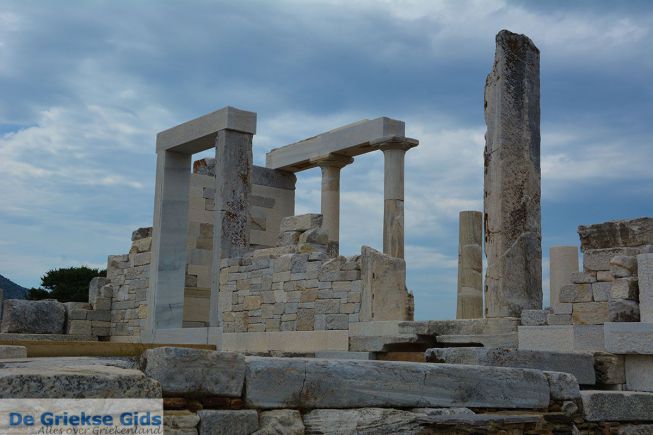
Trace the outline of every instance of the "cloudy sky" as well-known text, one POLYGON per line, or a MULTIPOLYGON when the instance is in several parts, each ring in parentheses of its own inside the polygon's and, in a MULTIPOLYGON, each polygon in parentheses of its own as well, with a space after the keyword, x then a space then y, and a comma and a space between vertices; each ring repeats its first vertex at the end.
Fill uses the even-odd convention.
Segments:
MULTIPOLYGON (((548 248, 553 245, 578 243, 577 225, 653 214, 653 6, 647 1, 429 1, 326 0, 322 1, 72 1, 3 1, 0 9, 0 273, 25 286, 38 286, 40 276, 50 268, 84 264, 105 267, 107 255, 127 252, 132 229, 151 225, 155 166, 154 144, 156 132, 227 105, 258 112, 258 133, 254 140, 255 163, 263 166, 265 151, 359 119, 387 116, 405 121, 407 134, 422 142, 406 156, 406 234, 409 287, 415 292, 417 319, 455 317, 457 218, 459 210, 482 209, 483 85, 493 61, 495 33, 504 28, 529 35, 541 51, 543 236, 545 302, 548 302, 548 248)), ((382 211, 382 154, 363 155, 342 171, 341 241, 343 254, 355 254, 363 243, 381 249, 382 211)), ((298 177, 297 212, 319 211, 319 172, 311 169, 298 177)))

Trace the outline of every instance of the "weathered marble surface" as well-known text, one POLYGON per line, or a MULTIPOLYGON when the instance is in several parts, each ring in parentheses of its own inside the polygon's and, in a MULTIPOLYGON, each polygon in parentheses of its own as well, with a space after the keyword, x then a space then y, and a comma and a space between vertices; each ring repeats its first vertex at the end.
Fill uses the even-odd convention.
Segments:
POLYGON ((581 391, 584 416, 589 421, 653 421, 653 393, 621 391, 590 391, 581 391))
POLYGON ((1 333, 23 333, 46 334, 59 334, 64 333, 65 323, 65 305, 53 299, 49 299, 36 301, 13 299, 4 300, 3 309, 2 321, 0 329, 1 333))
POLYGON ((249 406, 263 408, 297 408, 398 407, 433 407, 452 406, 519 408, 543 408, 548 406, 550 390, 547 379, 543 373, 535 370, 506 368, 435 364, 365 361, 341 361, 295 358, 260 358, 252 357, 247 359, 245 400, 249 406))
POLYGON ((586 226, 582 225, 578 227, 582 251, 590 249, 602 249, 618 247, 635 247, 649 244, 653 244, 653 218, 647 217, 629 220, 612 221, 586 226))
POLYGON ((452 364, 460 364, 503 367, 524 368, 558 372, 567 372, 573 374, 581 384, 595 384, 594 356, 590 353, 574 353, 554 352, 543 350, 507 349, 509 348, 498 349, 471 347, 461 347, 459 348, 440 348, 428 349, 425 355, 428 362, 452 364))
POLYGON ((249 435, 256 431, 259 427, 258 416, 256 410, 202 410, 198 412, 200 418, 199 429, 199 435, 249 435))
POLYGON ((37 367, 7 368, 0 370, 0 398, 161 398, 161 387, 158 382, 145 376, 141 371, 107 366, 86 366, 80 365, 67 367, 37 367))
POLYGON ((305 432, 305 427, 300 412, 296 410, 285 409, 262 411, 259 418, 260 429, 254 433, 257 435, 275 435, 279 434, 286 435, 303 435, 305 432))
POLYGON ((485 118, 487 126, 485 153, 484 198, 485 234, 487 265, 485 288, 487 317, 519 316, 522 309, 541 309, 542 305, 540 170, 540 109, 539 50, 528 37, 503 30, 496 35, 496 51, 493 69, 487 78, 485 88, 485 118))
POLYGON ((245 359, 243 354, 187 348, 161 347, 154 349, 150 349, 144 352, 142 364, 144 373, 150 377, 159 381, 164 393, 170 395, 216 395, 230 397, 240 397, 243 387, 245 368, 245 359))

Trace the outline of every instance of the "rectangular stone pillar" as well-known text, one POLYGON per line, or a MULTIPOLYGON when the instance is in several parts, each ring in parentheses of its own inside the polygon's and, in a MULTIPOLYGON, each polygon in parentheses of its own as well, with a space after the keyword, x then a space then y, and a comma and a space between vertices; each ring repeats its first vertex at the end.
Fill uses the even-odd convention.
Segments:
POLYGON ((478 211, 462 211, 459 215, 459 239, 458 262, 457 303, 456 319, 474 319, 483 317, 482 262, 482 213, 478 211))
POLYGON ((494 66, 486 81, 485 90, 485 119, 487 126, 485 154, 484 191, 485 251, 487 257, 486 288, 486 317, 519 317, 523 309, 542 309, 541 262, 540 152, 540 111, 539 50, 528 37, 503 30, 496 36, 496 50, 494 66))
POLYGON ((642 322, 653 323, 653 253, 645 253, 637 256, 638 270, 639 297, 640 321, 642 322))
POLYGON ((151 287, 151 312, 155 315, 150 317, 153 329, 181 328, 183 322, 184 286, 187 252, 185 248, 188 229, 188 210, 191 167, 191 154, 162 150, 157 153, 157 160, 154 217, 150 283, 151 287))
POLYGON ((218 326, 221 320, 218 300, 220 265, 220 260, 226 258, 240 257, 248 251, 250 242, 250 204, 252 169, 253 165, 252 148, 252 134, 231 130, 220 130, 217 135, 216 142, 216 180, 215 213, 212 271, 212 288, 210 300, 209 322, 210 326, 218 326))
POLYGON ((571 273, 579 271, 578 251, 578 247, 574 246, 554 246, 550 248, 549 262, 550 260, 550 305, 553 309, 554 313, 567 312, 561 308, 566 305, 569 311, 571 308, 568 304, 563 304, 559 302, 560 289, 565 285, 571 284, 571 273))

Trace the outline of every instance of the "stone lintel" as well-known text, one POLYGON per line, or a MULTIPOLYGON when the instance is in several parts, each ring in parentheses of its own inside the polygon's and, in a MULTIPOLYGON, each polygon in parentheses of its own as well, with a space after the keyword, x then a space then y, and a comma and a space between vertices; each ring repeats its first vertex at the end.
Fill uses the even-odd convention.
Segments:
POLYGON ((156 149, 157 153, 164 151, 172 151, 189 154, 200 152, 214 147, 218 130, 233 130, 245 133, 256 134, 257 113, 242 110, 229 106, 221 109, 186 122, 161 132, 157 134, 156 149))
POLYGON ((352 157, 376 150, 370 143, 380 138, 394 136, 403 137, 405 133, 405 122, 384 117, 371 120, 367 119, 332 130, 270 151, 266 156, 266 167, 274 169, 281 169, 293 172, 297 172, 318 166, 312 159, 330 153, 336 153, 352 157))

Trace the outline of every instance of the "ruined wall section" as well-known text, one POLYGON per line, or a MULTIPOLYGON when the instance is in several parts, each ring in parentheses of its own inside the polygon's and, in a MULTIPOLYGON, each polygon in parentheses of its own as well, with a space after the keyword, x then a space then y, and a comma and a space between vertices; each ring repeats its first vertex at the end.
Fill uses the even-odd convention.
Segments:
POLYGON ((138 229, 132 233, 132 245, 129 254, 108 256, 107 277, 112 288, 111 317, 111 337, 138 337, 144 329, 148 313, 147 294, 149 287, 152 237, 152 227, 138 229))

